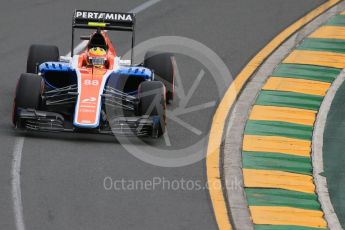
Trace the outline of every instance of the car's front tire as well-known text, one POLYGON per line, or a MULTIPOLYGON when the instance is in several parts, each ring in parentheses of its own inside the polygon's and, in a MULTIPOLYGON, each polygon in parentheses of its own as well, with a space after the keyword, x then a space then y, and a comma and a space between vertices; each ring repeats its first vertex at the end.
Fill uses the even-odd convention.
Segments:
POLYGON ((41 105, 42 97, 41 99, 42 79, 39 75, 34 74, 26 73, 21 75, 18 81, 16 89, 13 107, 13 113, 12 120, 14 125, 16 126, 17 124, 17 115, 18 109, 32 109, 39 110, 41 105))
POLYGON ((175 58, 173 54, 169 53, 162 53, 150 51, 146 53, 143 65, 147 68, 153 70, 155 75, 155 79, 159 81, 163 82, 166 88, 166 101, 168 104, 173 102, 174 96, 174 91, 175 85, 174 87, 175 69, 175 58))
POLYGON ((38 73, 37 69, 39 65, 45 62, 51 61, 56 62, 54 61, 59 61, 59 51, 58 47, 54 46, 42 45, 31 45, 29 49, 29 52, 27 60, 27 73, 38 73))
POLYGON ((139 114, 142 116, 159 117, 159 122, 154 123, 153 131, 152 136, 157 138, 163 135, 165 131, 166 127, 166 108, 165 91, 165 87, 162 82, 156 81, 148 81, 142 82, 139 86, 139 114))

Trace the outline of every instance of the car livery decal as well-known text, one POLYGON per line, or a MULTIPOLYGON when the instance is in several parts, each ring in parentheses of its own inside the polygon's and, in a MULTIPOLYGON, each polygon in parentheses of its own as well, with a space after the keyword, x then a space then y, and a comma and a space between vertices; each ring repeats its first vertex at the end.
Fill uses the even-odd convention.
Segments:
POLYGON ((76 126, 88 128, 94 128, 98 127, 101 108, 101 95, 103 92, 104 86, 108 78, 113 71, 112 70, 93 68, 81 68, 83 69, 76 70, 78 78, 78 99, 75 110, 74 125, 76 126))

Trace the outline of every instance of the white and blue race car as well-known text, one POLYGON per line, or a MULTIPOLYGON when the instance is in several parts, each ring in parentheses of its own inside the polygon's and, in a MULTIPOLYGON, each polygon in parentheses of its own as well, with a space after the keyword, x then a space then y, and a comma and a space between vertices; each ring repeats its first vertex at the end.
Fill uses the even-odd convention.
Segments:
POLYGON ((169 53, 148 52, 143 63, 136 65, 132 64, 135 33, 135 15, 128 13, 118 13, 75 10, 72 25, 72 45, 71 56, 60 57, 57 46, 32 45, 29 51, 27 63, 27 73, 21 74, 17 85, 13 109, 13 123, 16 128, 37 131, 45 131, 88 132, 106 134, 116 134, 159 137, 164 134, 166 123, 166 103, 172 103, 174 95, 175 59, 173 55, 169 53), (132 32, 132 55, 131 60, 120 60, 106 32, 112 30, 132 32), (95 32, 89 36, 82 36, 81 39, 88 40, 87 45, 80 53, 74 54, 74 29, 85 29, 95 29, 95 32))

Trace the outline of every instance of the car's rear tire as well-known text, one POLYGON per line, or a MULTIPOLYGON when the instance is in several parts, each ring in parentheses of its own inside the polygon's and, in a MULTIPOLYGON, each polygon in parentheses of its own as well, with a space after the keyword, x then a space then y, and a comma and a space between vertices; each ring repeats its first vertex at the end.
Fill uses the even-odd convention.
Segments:
POLYGON ((15 94, 13 109, 13 113, 12 120, 13 118, 13 123, 16 127, 17 123, 17 112, 18 108, 27 109, 32 109, 39 110, 41 105, 41 97, 42 79, 39 75, 27 73, 21 75, 18 81, 15 94))
POLYGON ((174 91, 175 65, 175 58, 173 54, 169 53, 162 53, 150 51, 146 53, 143 65, 147 68, 153 70, 155 74, 155 79, 162 82, 165 85, 166 89, 166 101, 168 104, 172 103, 172 102, 174 98, 174 91))
POLYGON ((27 60, 27 73, 37 73, 37 67, 41 64, 45 62, 52 61, 59 61, 59 51, 58 47, 54 46, 42 45, 31 45, 29 49, 29 52, 27 60))
POLYGON ((142 116, 147 116, 152 117, 154 116, 159 117, 159 122, 154 124, 152 136, 157 138, 163 135, 165 131, 166 125, 166 108, 165 91, 165 87, 162 82, 156 81, 148 81, 142 82, 139 86, 139 93, 138 91, 139 99, 139 114, 142 116))

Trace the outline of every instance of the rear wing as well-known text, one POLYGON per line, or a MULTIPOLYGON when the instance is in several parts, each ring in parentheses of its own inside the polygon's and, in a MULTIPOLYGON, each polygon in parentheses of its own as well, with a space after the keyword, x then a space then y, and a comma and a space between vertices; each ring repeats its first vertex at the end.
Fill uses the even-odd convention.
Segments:
POLYGON ((135 14, 131 13, 104 12, 99 11, 95 11, 75 10, 73 20, 73 28, 101 28, 105 30, 133 31, 134 31, 135 21, 135 14))
POLYGON ((132 60, 133 58, 133 49, 135 41, 135 14, 131 13, 108 12, 100 11, 79 10, 75 10, 73 17, 72 24, 72 46, 71 55, 73 58, 74 44, 74 33, 75 29, 93 29, 121 31, 125 31, 132 32, 132 60))

